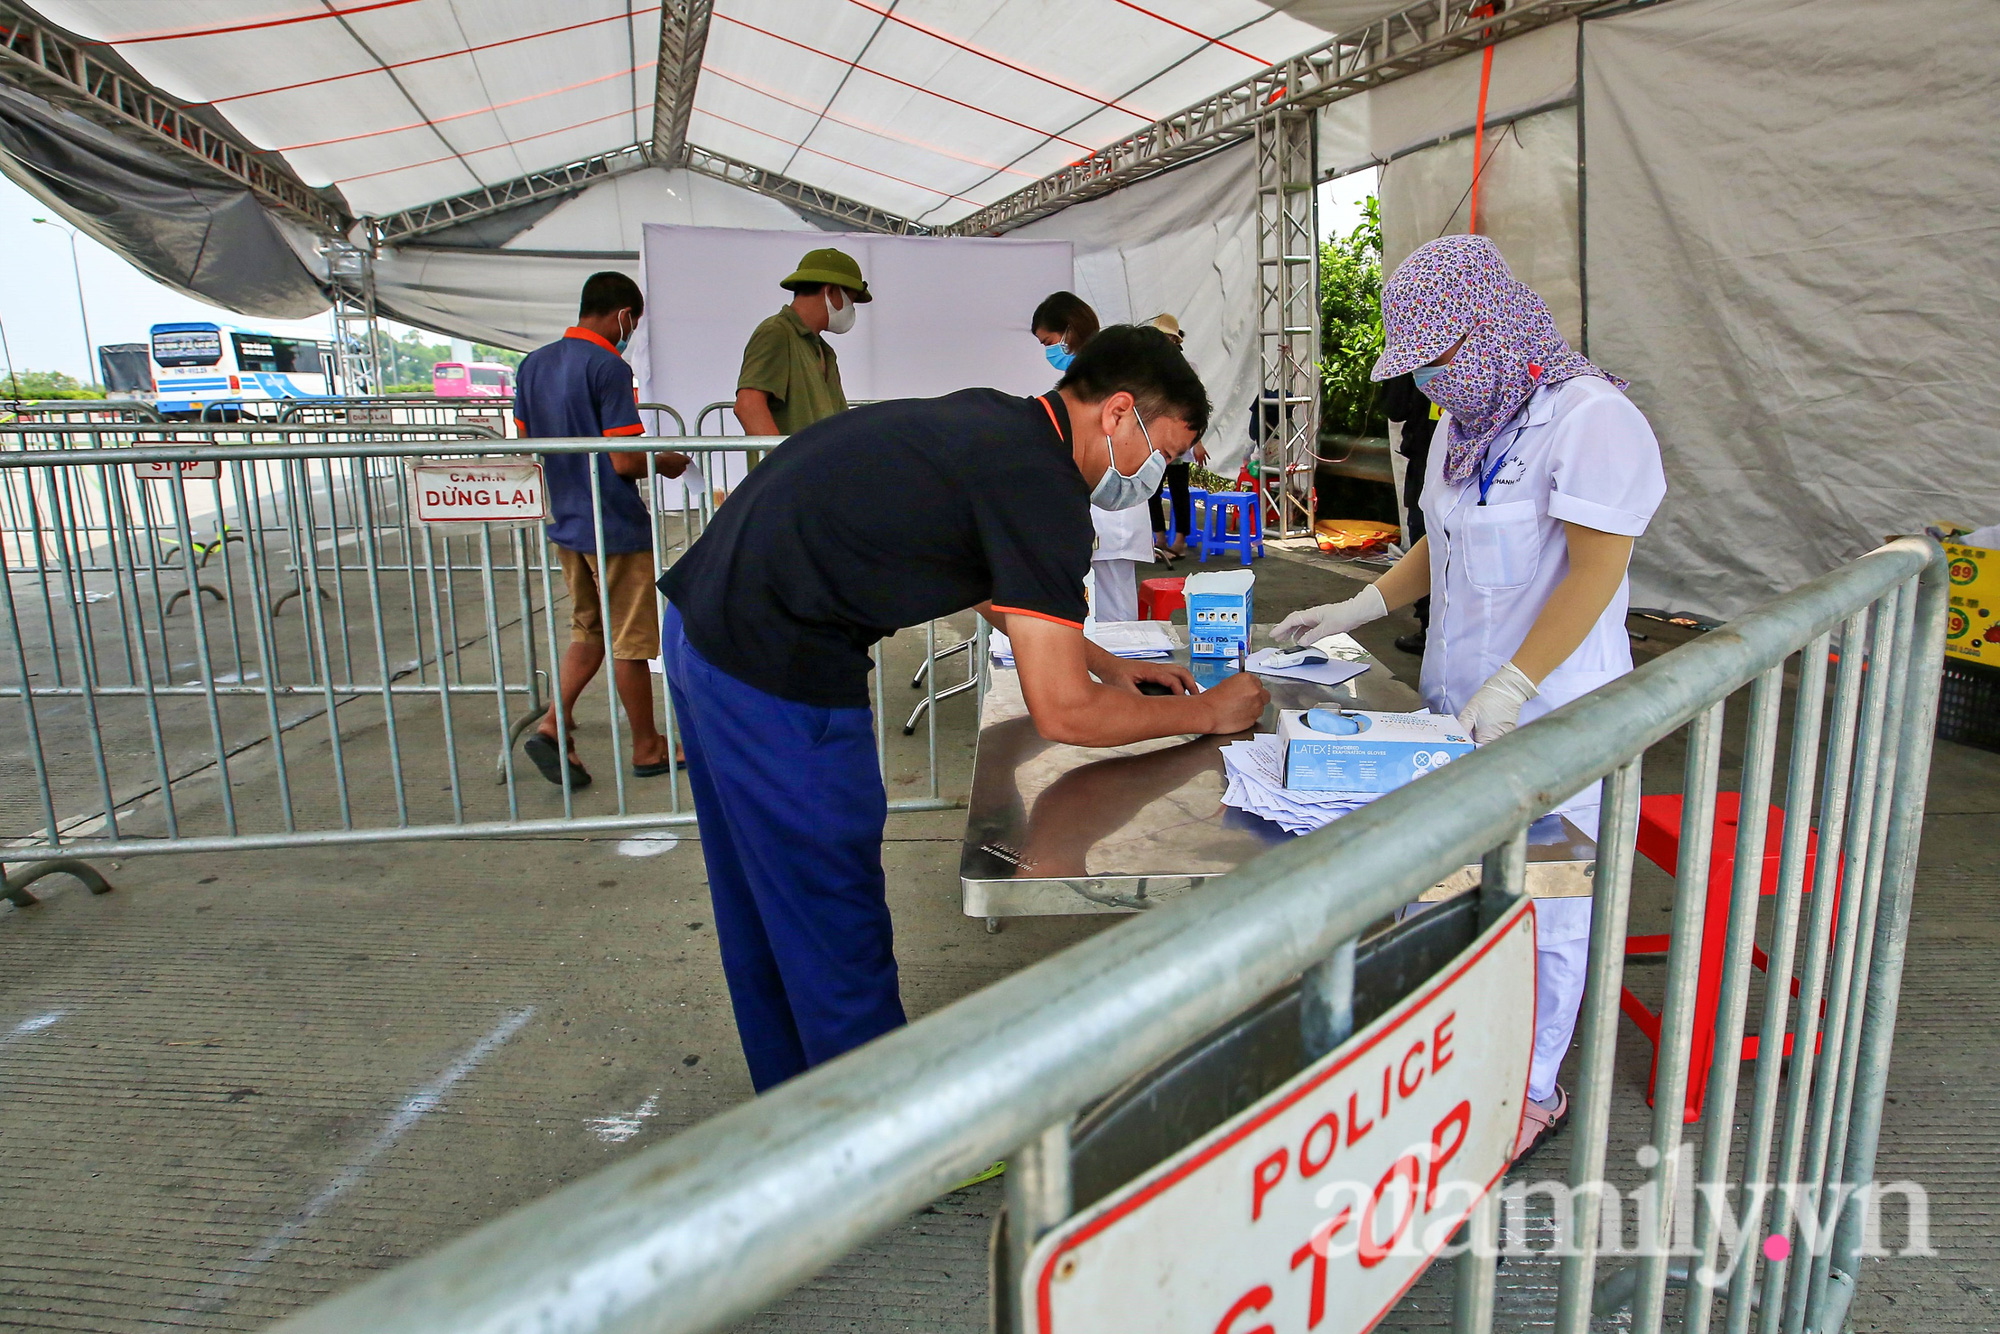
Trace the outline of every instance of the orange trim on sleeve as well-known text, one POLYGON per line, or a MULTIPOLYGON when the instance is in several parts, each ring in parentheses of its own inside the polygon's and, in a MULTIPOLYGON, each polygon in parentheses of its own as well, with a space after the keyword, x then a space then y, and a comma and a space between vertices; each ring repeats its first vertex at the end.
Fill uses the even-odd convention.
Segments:
POLYGON ((605 429, 603 435, 607 437, 620 437, 641 434, 646 430, 642 422, 629 425, 605 429))
POLYGON ((1010 615, 1021 615, 1075 628, 1081 631, 1084 627, 1082 622, 1070 620, 1045 613, 1019 608, 1010 607, 993 604, 992 610, 1010 615))

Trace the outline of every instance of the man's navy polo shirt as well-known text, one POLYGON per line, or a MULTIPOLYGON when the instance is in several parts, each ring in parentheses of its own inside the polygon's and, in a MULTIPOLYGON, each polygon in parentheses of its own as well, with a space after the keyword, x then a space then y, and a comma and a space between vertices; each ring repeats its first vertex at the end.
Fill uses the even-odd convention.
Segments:
MULTIPOLYGON (((529 353, 518 369, 513 412, 522 435, 531 438, 610 437, 641 434, 645 429, 637 411, 632 370, 610 343, 590 330, 571 326, 560 339, 529 353)), ((546 531, 549 541, 573 551, 594 554, 598 549, 588 468, 593 457, 598 468, 606 554, 651 550, 651 518, 639 494, 638 481, 617 475, 608 454, 555 454, 542 456, 552 516, 546 531)))

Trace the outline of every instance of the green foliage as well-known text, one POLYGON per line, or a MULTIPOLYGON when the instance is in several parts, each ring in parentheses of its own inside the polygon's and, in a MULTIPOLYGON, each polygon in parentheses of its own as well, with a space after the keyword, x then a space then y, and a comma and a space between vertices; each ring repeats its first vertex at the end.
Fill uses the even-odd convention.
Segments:
POLYGON ((500 364, 517 370, 525 354, 507 349, 477 343, 473 344, 475 361, 500 364))
POLYGON ((1380 305, 1382 236, 1378 200, 1372 196, 1365 201, 1365 219, 1344 238, 1333 238, 1322 244, 1319 272, 1322 324, 1320 366, 1322 387, 1321 430, 1328 434, 1386 436, 1388 427, 1378 405, 1378 392, 1368 375, 1384 344, 1380 305))
POLYGON ((432 368, 438 361, 451 359, 448 343, 427 343, 418 331, 410 330, 399 339, 392 339, 385 330, 377 330, 377 353, 382 367, 383 379, 391 383, 421 383, 429 393, 432 368))
MULTIPOLYGON (((379 332, 378 353, 383 370, 383 378, 389 383, 383 393, 432 393, 432 370, 438 362, 452 360, 449 343, 428 343, 420 332, 411 329, 399 339, 391 339, 385 330, 379 332)), ((517 368, 524 354, 482 344, 473 344, 473 361, 493 362, 517 368)))
POLYGON ((59 371, 20 370, 0 373, 0 396, 28 401, 71 399, 103 399, 106 395, 102 386, 81 384, 73 377, 59 371))

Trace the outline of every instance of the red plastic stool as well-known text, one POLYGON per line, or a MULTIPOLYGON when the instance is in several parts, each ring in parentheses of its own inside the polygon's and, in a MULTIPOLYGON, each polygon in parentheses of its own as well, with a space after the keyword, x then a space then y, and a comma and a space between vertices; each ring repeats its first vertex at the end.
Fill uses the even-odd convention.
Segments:
POLYGON ((1170 620, 1172 612, 1185 607, 1184 587, 1185 579, 1163 577, 1142 580, 1138 596, 1138 612, 1141 620, 1170 620))
MULTIPOLYGON (((1717 794, 1684 1120, 1689 1124, 1701 1118, 1714 1052, 1741 801, 1739 793, 1725 792, 1717 794)), ((1683 804, 1681 795, 1659 795, 1642 798, 1636 850, 1670 875, 1676 873, 1683 804)), ((1628 986, 1622 990, 1621 1009, 1653 1044, 1655 1055, 1647 1091, 1650 1105, 1657 1076, 1661 1016, 1643 1003, 1628 986)), ((1760 894, 1775 894, 1784 828, 1784 812, 1773 805, 1768 814, 1760 894)), ((1666 954, 1672 941, 1669 934, 1627 936, 1626 957, 1666 954)), ((1811 892, 1817 848, 1817 830, 1808 832, 1803 875, 1805 893, 1811 892)), ((1754 1060, 1759 1053, 1760 1038, 1748 1035, 1742 1040, 1740 1060, 1754 1060)), ((1752 965, 1767 972, 1770 958, 1762 948, 1753 946, 1752 965)), ((1784 1036, 1784 1055, 1792 1055, 1793 1034, 1784 1036)), ((1795 998, 1800 991, 1796 977, 1790 985, 1795 998)))

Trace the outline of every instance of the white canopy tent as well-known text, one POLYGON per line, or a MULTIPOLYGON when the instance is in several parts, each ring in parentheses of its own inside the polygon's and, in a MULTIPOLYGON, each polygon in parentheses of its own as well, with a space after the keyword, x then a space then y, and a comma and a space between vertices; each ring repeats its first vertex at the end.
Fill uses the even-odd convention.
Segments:
POLYGON ((1311 304, 1310 215, 1286 214, 1303 182, 1381 164, 1386 264, 1435 234, 1466 228, 1475 125, 1484 120, 1478 218, 1575 339, 1624 377, 1661 432, 1672 491, 1636 563, 1639 602, 1724 615, 1929 518, 2000 519, 2000 446, 1977 408, 1995 393, 1992 342, 1980 327, 2000 288, 1987 261, 2000 168, 1990 134, 1996 78, 1977 63, 2000 30, 1989 0, 1653 0, 1510 0, 1497 15, 1451 0, 542 0, 24 0, 0 0, 0 168, 159 278, 247 313, 298 316, 337 297, 459 336, 528 348, 567 324, 581 277, 605 266, 639 274, 645 224, 796 230, 803 250, 824 230, 1018 235, 1071 242, 1078 290, 1109 320, 1175 312, 1218 407, 1213 452, 1238 457, 1257 395, 1309 396, 1312 339, 1288 333, 1311 304))

